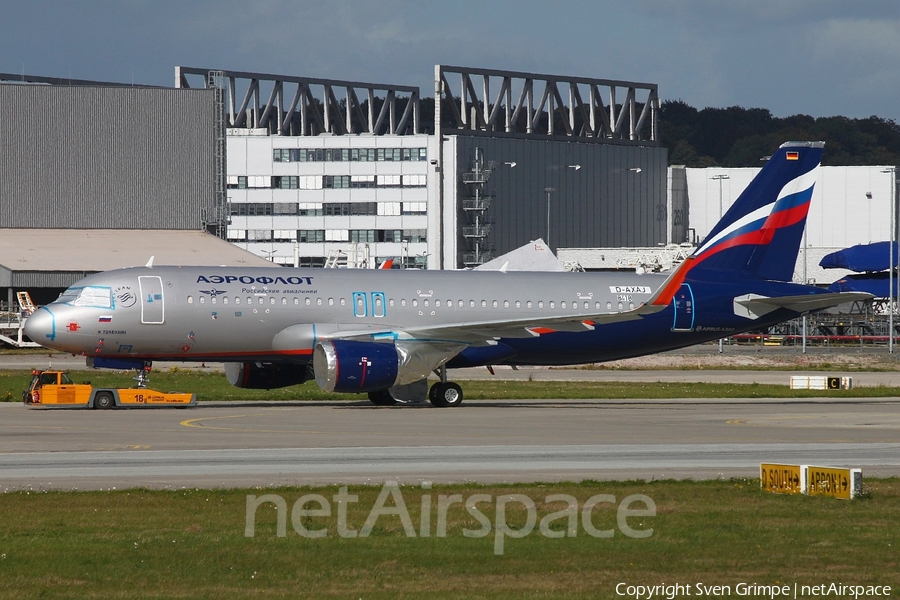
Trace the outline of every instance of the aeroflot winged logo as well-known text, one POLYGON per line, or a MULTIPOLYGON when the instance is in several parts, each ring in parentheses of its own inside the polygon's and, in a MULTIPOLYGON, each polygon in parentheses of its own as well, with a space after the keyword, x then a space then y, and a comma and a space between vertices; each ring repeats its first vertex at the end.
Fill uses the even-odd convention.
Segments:
POLYGON ((197 279, 196 283, 210 283, 217 284, 227 283, 258 284, 269 285, 273 284, 290 285, 311 285, 314 277, 310 276, 304 277, 293 276, 285 277, 279 276, 275 277, 265 276, 235 275, 208 275, 210 276, 199 275, 197 279))

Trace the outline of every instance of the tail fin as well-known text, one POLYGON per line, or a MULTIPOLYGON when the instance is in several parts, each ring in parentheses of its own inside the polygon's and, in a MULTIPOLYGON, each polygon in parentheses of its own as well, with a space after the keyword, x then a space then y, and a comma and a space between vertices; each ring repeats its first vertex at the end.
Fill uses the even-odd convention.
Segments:
POLYGON ((730 276, 778 281, 791 281, 825 142, 787 142, 781 146, 717 224, 694 253, 681 265, 652 301, 655 304, 667 304, 686 277, 712 271, 710 275, 726 273, 730 276))

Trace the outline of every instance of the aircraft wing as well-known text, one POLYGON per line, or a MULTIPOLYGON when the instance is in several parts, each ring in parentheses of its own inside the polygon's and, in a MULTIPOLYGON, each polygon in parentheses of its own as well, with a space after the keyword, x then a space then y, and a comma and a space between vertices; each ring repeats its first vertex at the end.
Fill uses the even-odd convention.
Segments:
POLYGON ((644 304, 632 310, 621 312, 597 313, 549 316, 541 319, 534 318, 463 322, 445 325, 433 325, 405 328, 405 333, 413 338, 426 339, 451 340, 473 344, 484 343, 488 340, 504 337, 511 338, 529 338, 556 332, 581 332, 593 329, 597 325, 627 321, 639 319, 646 315, 658 312, 667 307, 644 304))
POLYGON ((337 327, 328 332, 320 330, 318 337, 322 339, 336 339, 375 340, 391 339, 398 340, 419 340, 423 342, 433 342, 437 344, 446 342, 479 345, 499 337, 516 338, 529 338, 555 332, 581 332, 593 329, 595 325, 605 324, 639 319, 645 315, 652 314, 667 307, 645 304, 629 311, 602 313, 577 313, 569 315, 554 315, 539 319, 533 318, 462 322, 443 325, 429 325, 391 328, 387 327, 372 329, 355 329, 343 327, 337 327))

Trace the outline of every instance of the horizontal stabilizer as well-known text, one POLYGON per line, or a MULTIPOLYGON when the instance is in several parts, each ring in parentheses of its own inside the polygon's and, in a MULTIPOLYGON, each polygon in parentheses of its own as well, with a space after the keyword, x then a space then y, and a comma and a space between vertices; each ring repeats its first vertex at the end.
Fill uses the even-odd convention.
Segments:
POLYGON ((734 314, 751 319, 756 319, 778 309, 786 309, 799 313, 804 313, 831 307, 850 302, 867 300, 873 298, 871 294, 859 292, 845 292, 839 293, 806 294, 793 296, 768 297, 752 294, 734 298, 734 314))

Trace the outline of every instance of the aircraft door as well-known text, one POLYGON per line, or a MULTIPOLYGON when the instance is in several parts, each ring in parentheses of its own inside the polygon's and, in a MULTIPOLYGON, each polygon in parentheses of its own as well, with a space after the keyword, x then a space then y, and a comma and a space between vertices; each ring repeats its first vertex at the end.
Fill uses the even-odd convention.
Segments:
POLYGON ((368 316, 368 303, 366 294, 362 292, 353 292, 354 316, 359 317, 364 317, 368 316))
POLYGON ((693 294, 689 284, 682 284, 673 297, 674 318, 673 327, 673 331, 692 331, 694 326, 694 312, 695 310, 693 294))
POLYGON ((141 322, 144 324, 162 324, 164 321, 164 303, 163 288, 160 276, 139 276, 139 283, 141 294, 141 322))

